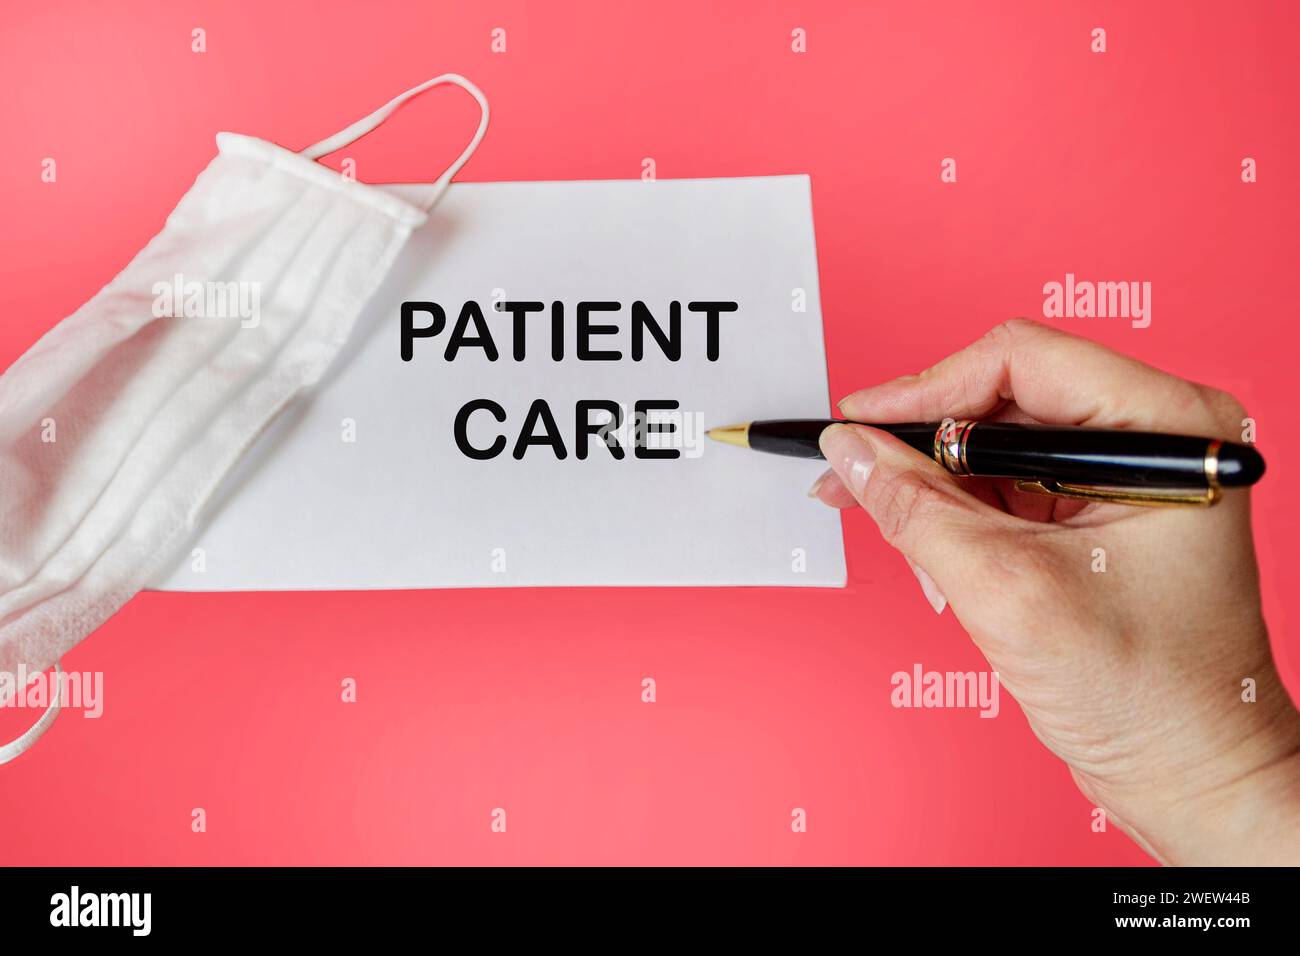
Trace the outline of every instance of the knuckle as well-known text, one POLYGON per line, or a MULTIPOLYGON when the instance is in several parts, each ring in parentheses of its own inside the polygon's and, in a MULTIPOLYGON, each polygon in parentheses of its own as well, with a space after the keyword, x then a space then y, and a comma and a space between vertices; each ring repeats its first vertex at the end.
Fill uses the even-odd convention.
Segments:
POLYGON ((1072 564, 1063 560, 1060 551, 1051 545, 1048 539, 1052 532, 1046 531, 1036 539, 1022 540, 1017 547, 998 548, 993 558, 992 578, 998 581, 999 590, 1012 606, 1021 609, 1034 609, 1049 615, 1065 614, 1072 603, 1077 586, 1070 577, 1069 570, 1072 564))
POLYGON ((1043 590, 1043 582, 1053 580, 1058 572, 1059 564, 1054 554, 1046 548, 1031 546, 1022 546, 1002 550, 999 555, 1000 572, 1003 580, 1013 582, 1028 594, 1041 594, 1043 590))
POLYGON ((889 478, 878 486, 873 512, 882 535, 889 544, 895 545, 925 526, 950 503, 949 495, 912 472, 905 472, 889 478))
POLYGON ((1022 325, 1027 324, 1027 320, 1020 318, 1014 318, 1003 321, 994 326, 985 334, 984 338, 995 346, 1004 345, 1013 340, 1022 333, 1022 325))
POLYGON ((1042 331, 1043 325, 1023 317, 1013 317, 1002 322, 995 326, 987 333, 987 337, 996 342, 1007 342, 1019 340, 1042 331))
POLYGON ((1232 435, 1241 429, 1243 419, 1248 415, 1244 406, 1234 395, 1213 387, 1178 379, 1174 389, 1173 404, 1179 409, 1190 413, 1197 418, 1203 419, 1208 429, 1232 435))
POLYGON ((1247 411, 1243 404, 1232 394, 1218 389, 1206 388, 1206 400, 1217 424, 1228 430, 1235 430, 1240 429, 1243 420, 1247 415, 1247 411))
POLYGON ((1047 347, 1068 338, 1066 334, 1036 321, 1022 317, 1015 317, 999 323, 987 331, 975 346, 978 350, 1006 361, 1012 355, 1022 354, 1047 347))

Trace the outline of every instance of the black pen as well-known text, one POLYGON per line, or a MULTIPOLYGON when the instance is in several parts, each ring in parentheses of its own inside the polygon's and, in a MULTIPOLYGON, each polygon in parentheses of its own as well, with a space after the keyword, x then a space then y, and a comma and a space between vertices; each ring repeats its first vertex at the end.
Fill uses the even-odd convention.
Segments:
MULTIPOLYGON (((1223 488, 1250 486, 1259 480, 1265 469, 1263 458, 1250 446, 1210 438, 1094 428, 947 420, 929 423, 875 424, 869 426, 888 432, 958 476, 1014 478, 1020 490, 1079 499, 1138 505, 1192 504, 1210 506, 1220 499, 1223 488)), ((765 420, 710 429, 707 436, 724 443, 792 457, 823 458, 817 442, 822 432, 833 424, 855 424, 838 420, 765 420)))

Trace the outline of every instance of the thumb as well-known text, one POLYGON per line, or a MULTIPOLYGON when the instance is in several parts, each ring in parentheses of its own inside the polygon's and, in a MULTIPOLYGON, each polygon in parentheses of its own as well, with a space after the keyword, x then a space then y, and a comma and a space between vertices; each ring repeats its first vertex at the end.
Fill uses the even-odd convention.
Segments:
POLYGON ((900 551, 911 566, 935 612, 942 613, 950 597, 960 610, 964 596, 978 593, 981 581, 988 582, 988 566, 985 560, 996 546, 994 539, 1002 536, 1006 516, 961 489, 955 479, 932 461, 886 432, 865 426, 838 424, 829 427, 821 434, 820 447, 828 463, 850 493, 873 518, 886 542, 900 551))

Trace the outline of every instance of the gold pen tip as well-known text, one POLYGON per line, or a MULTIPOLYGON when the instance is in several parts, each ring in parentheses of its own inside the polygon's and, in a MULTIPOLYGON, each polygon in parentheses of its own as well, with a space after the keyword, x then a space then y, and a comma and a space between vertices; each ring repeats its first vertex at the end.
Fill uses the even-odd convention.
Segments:
POLYGON ((749 423, 716 427, 706 431, 707 437, 720 442, 741 447, 749 447, 749 423))

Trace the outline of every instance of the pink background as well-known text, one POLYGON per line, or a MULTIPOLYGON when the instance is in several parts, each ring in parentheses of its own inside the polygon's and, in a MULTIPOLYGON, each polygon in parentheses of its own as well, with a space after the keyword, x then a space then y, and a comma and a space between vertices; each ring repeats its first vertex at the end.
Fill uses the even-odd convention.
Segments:
MULTIPOLYGON (((1153 282, 1153 325, 1136 331, 1124 320, 1059 320, 1061 324, 1184 375, 1234 390, 1255 414, 1270 473, 1255 495, 1267 613, 1292 693, 1300 684, 1291 610, 1300 526, 1286 499, 1300 451, 1283 437, 1295 404, 1300 8, 1291 3, 429 3, 189 2, 9 2, 0 41, 0 182, 0 368, 91 295, 144 245, 214 152, 213 133, 235 129, 300 149, 432 74, 455 69, 479 83, 493 103, 493 125, 464 180, 635 178, 651 156, 660 178, 811 173, 833 396, 926 365, 1011 315, 1041 316, 1044 282, 1078 277, 1153 282), (957 158, 958 183, 940 183, 941 158, 957 158), (508 53, 490 53, 491 28, 507 29, 508 53), (1109 52, 1091 54, 1089 32, 1105 27, 1109 52), (1258 160, 1259 182, 1240 182, 1244 156, 1258 160), (208 53, 189 51, 194 26, 207 29, 208 53), (807 30, 808 53, 790 52, 792 28, 807 30), (57 184, 39 180, 45 156, 57 159, 57 184)), ((992 864, 1148 862, 1120 832, 1091 833, 1089 806, 1007 696, 996 721, 967 710, 892 710, 888 675, 918 662, 939 671, 985 667, 952 616, 934 617, 906 567, 859 512, 845 516, 850 579, 847 590, 553 590, 141 596, 65 659, 66 668, 105 672, 106 712, 98 722, 68 712, 35 750, 0 770, 1 862, 16 864, 489 864, 992 864), (359 703, 339 703, 340 680, 358 680, 359 703), (658 703, 640 703, 642 677, 658 680, 658 703), (507 808, 508 833, 489 832, 492 808, 507 808), (191 808, 207 809, 208 832, 191 833, 191 808), (791 833, 791 808, 807 810, 808 833, 791 833)), ((436 91, 351 150, 363 181, 427 180, 454 156, 473 128, 475 108, 460 91, 436 91)), ((0 712, 0 733, 10 737, 31 712, 0 712)))

